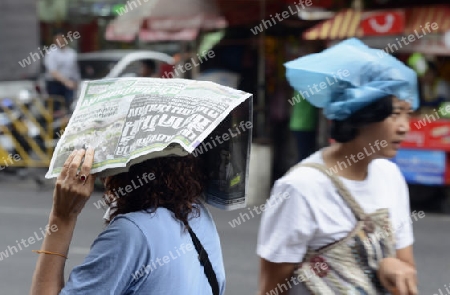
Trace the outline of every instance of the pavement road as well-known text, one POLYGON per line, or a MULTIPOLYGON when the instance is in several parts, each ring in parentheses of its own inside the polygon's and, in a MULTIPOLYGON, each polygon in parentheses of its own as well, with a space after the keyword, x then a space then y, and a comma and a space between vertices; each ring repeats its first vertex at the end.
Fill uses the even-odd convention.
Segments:
MULTIPOLYGON (((0 252, 6 250, 10 246, 16 246, 21 240, 31 237, 42 238, 41 229, 47 224, 52 196, 52 189, 38 189, 35 183, 0 174, 0 252)), ((229 222, 248 210, 242 210, 226 212, 211 208, 221 238, 227 277, 227 295, 256 295, 259 260, 255 253, 257 234, 260 216, 256 216, 233 228, 229 222)), ((450 217, 426 212, 424 218, 420 219, 414 223, 415 239, 415 254, 418 267, 420 294, 433 295, 450 295, 450 280, 450 217)), ((0 295, 21 295, 28 294, 32 275, 38 255, 30 251, 34 249, 39 249, 41 241, 36 243, 0 261, 0 295)), ((75 232, 66 266, 66 280, 73 267, 80 263, 88 252, 92 242, 102 229, 104 225, 102 220, 103 210, 97 209, 94 203, 100 199, 100 194, 96 193, 88 203, 81 215, 75 232)))

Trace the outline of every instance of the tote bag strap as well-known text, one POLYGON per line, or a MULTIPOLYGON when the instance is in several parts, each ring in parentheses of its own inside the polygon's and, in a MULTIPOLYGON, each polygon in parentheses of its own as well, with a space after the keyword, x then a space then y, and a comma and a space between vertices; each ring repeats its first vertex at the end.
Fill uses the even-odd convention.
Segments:
POLYGON ((212 291, 213 295, 219 295, 219 286, 216 274, 215 273, 209 258, 208 254, 204 248, 200 241, 196 235, 188 224, 186 224, 186 226, 188 230, 196 250, 199 256, 200 263, 203 267, 204 268, 204 272, 212 289, 212 291))
POLYGON ((324 174, 329 177, 337 189, 339 194, 350 208, 355 216, 357 220, 361 221, 365 219, 366 214, 359 204, 354 198, 350 192, 345 186, 339 177, 332 172, 325 166, 321 164, 315 163, 301 163, 294 166, 291 170, 298 167, 309 167, 314 168, 320 171, 324 174))

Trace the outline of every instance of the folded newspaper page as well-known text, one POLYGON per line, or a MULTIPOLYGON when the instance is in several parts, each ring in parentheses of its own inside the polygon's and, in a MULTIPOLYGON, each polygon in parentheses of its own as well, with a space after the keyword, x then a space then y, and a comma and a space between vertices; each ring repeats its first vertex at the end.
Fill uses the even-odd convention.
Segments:
POLYGON ((209 183, 205 196, 206 202, 220 209, 231 210, 245 207, 248 178, 249 157, 252 132, 252 95, 241 91, 211 82, 180 79, 138 78, 119 78, 90 81, 83 83, 80 96, 73 114, 54 152, 46 178, 53 178, 58 176, 66 159, 73 150, 91 147, 96 150, 92 173, 102 177, 126 172, 132 165, 152 158, 168 156, 184 156, 190 154, 204 158, 207 162, 209 183))

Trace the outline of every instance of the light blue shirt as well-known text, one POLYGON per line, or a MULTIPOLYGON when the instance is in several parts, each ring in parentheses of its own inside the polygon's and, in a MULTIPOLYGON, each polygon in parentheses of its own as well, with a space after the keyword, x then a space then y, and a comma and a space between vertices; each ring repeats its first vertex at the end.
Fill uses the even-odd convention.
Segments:
MULTIPOLYGON (((74 268, 65 287, 60 294, 93 294, 97 295, 108 294, 177 295, 212 295, 211 287, 200 264, 197 253, 189 233, 170 211, 164 208, 159 208, 155 213, 135 212, 117 216, 99 236, 94 242, 88 255, 82 264, 74 268)), ((225 286, 225 274, 219 237, 213 220, 210 214, 204 206, 200 204, 200 216, 190 219, 189 223, 207 252, 220 286, 220 295, 224 294, 225 286)))

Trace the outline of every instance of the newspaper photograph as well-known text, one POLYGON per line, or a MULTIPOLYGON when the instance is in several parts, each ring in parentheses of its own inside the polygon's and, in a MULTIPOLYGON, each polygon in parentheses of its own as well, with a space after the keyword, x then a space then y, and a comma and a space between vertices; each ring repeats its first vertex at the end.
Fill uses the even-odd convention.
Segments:
POLYGON ((198 153, 202 150, 209 148, 203 155, 206 161, 208 169, 207 174, 209 178, 208 187, 205 195, 207 203, 224 210, 231 210, 246 207, 246 192, 248 192, 248 176, 252 130, 253 127, 252 118, 253 111, 251 98, 247 102, 240 105, 229 114, 209 136, 210 140, 206 140, 193 151, 198 153), (221 143, 216 142, 219 138, 223 139, 221 143))
POLYGON ((67 157, 73 150, 91 147, 95 149, 95 158, 91 173, 102 177, 125 172, 134 164, 153 158, 172 155, 183 156, 190 154, 203 157, 210 161, 216 159, 212 164, 219 163, 222 158, 222 165, 210 169, 207 174, 212 177, 205 196, 208 203, 225 210, 241 208, 245 205, 245 196, 248 168, 249 151, 251 140, 252 95, 238 90, 211 82, 179 79, 145 78, 117 78, 84 82, 74 112, 55 149, 46 178, 53 178, 58 176, 67 157), (230 139, 217 142, 211 140, 219 136, 230 139))

